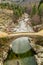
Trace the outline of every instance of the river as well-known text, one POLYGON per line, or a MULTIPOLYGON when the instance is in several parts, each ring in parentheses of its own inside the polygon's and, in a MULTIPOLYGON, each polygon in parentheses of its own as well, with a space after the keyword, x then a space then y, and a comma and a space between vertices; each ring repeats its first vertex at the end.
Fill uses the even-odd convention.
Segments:
MULTIPOLYGON (((34 55, 35 54, 31 47, 30 43, 31 43, 30 39, 27 37, 23 37, 19 38, 15 40, 11 43, 11 50, 10 50, 7 58, 5 62, 4 61, 4 65, 37 65, 34 55)), ((23 20, 22 20, 18 23, 18 27, 17 25, 13 30, 14 32, 16 29, 16 32, 34 32, 30 25, 26 25, 26 22, 25 21, 29 20, 27 19, 23 20)))

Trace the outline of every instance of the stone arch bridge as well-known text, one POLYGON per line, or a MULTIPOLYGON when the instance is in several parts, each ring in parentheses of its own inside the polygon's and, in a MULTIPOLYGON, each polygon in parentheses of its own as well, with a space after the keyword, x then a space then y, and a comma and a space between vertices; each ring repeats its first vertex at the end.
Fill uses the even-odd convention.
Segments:
POLYGON ((0 30, 0 38, 14 38, 15 39, 21 37, 31 37, 32 38, 43 37, 43 30, 42 30, 38 32, 15 32, 10 34, 5 32, 1 32, 0 30))
POLYGON ((20 37, 29 37, 34 41, 36 42, 37 40, 43 38, 43 30, 42 30, 38 32, 17 32, 11 33, 1 32, 0 30, 0 39, 5 38, 7 39, 5 40, 9 39, 8 43, 9 42, 10 42, 20 37))
MULTIPOLYGON (((33 39, 43 38, 43 30, 40 31, 39 32, 32 32, 32 33, 31 32, 29 33, 29 32, 15 32, 15 33, 11 33, 11 34, 10 33, 2 32, 0 31, 0 41, 2 38, 6 38, 5 40, 8 38, 10 40, 12 41, 12 40, 14 40, 20 37, 29 37, 33 39)), ((1 54, 1 59, 2 59, 2 61, 0 61, 0 63, 2 63, 1 65, 3 65, 3 62, 2 61, 3 61, 3 56, 4 56, 4 59, 6 59, 7 56, 5 57, 5 55, 3 55, 4 53, 3 53, 3 50, 4 50, 4 52, 6 51, 6 54, 7 54, 9 48, 8 48, 5 46, 7 50, 7 51, 3 49, 2 50, 0 53, 1 54), (1 53, 2 53, 2 54, 1 53)), ((9 41, 8 41, 9 42, 9 41)), ((4 43, 5 43, 5 42, 4 43)), ((40 63, 39 64, 40 64, 40 63)))

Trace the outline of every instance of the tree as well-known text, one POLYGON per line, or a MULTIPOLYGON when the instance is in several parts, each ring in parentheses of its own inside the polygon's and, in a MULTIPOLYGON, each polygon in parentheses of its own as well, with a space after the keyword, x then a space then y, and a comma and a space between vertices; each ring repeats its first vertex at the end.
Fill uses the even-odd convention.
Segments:
POLYGON ((41 0, 38 7, 38 9, 43 2, 43 0, 41 0))
POLYGON ((32 9, 31 16, 32 16, 36 14, 36 5, 34 5, 32 9))
POLYGON ((19 17, 21 17, 25 10, 25 8, 19 5, 6 3, 1 3, 0 6, 2 9, 4 8, 13 10, 13 22, 16 22, 18 18, 19 20, 19 17))
POLYGON ((24 8, 18 5, 16 5, 15 7, 14 5, 13 12, 13 16, 14 14, 13 18, 14 16, 13 22, 14 20, 14 24, 17 20, 17 18, 18 20, 20 16, 21 17, 24 12, 24 8))
POLYGON ((42 22, 41 18, 43 15, 43 4, 41 4, 38 10, 38 14, 40 17, 40 22, 42 22))

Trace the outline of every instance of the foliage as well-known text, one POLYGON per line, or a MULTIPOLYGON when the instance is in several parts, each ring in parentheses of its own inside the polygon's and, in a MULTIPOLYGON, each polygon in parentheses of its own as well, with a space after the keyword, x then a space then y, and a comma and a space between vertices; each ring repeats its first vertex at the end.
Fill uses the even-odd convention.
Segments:
POLYGON ((41 17, 43 14, 43 4, 41 4, 38 10, 38 13, 41 17))
POLYGON ((4 9, 8 9, 13 10, 13 22, 16 22, 17 19, 22 16, 22 15, 25 11, 25 8, 19 5, 15 4, 3 3, 1 3, 0 6, 0 8, 4 9))
POLYGON ((6 60, 14 59, 15 57, 15 59, 19 58, 17 59, 22 58, 29 57, 34 55, 35 53, 32 49, 31 50, 25 53, 21 54, 16 54, 11 50, 9 51, 8 56, 6 60))
POLYGON ((41 18, 43 15, 43 4, 41 4, 38 10, 38 14, 40 17, 40 22, 42 22, 41 18))
POLYGON ((0 8, 4 9, 2 8, 8 8, 9 6, 9 4, 7 3, 1 3, 0 6, 0 8))
POLYGON ((4 64, 5 65, 13 65, 11 64, 17 65, 15 64, 20 65, 27 65, 25 64, 30 65, 36 65, 36 63, 34 55, 35 54, 34 51, 31 50, 25 53, 21 54, 17 54, 13 53, 12 49, 11 52, 10 50, 7 58, 4 64), (12 61, 13 61, 13 62, 12 63, 12 61))
POLYGON ((42 21, 43 15, 43 3, 40 4, 39 2, 40 5, 39 8, 35 5, 32 7, 31 15, 30 15, 32 20, 32 24, 33 26, 36 25, 42 24, 43 20, 42 21))
POLYGON ((20 17, 24 12, 24 10, 21 6, 17 5, 13 8, 14 15, 16 18, 20 17))
POLYGON ((42 3, 43 5, 43 0, 40 0, 40 2, 38 8, 39 8, 42 3))
POLYGON ((31 16, 35 15, 37 10, 36 7, 36 6, 35 4, 32 8, 31 16))

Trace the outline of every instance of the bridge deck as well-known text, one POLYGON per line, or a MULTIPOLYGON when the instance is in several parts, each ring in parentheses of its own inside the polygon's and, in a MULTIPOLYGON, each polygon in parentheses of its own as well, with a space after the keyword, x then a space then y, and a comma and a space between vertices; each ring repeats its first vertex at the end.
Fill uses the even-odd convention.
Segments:
POLYGON ((10 34, 3 32, 0 31, 0 38, 4 38, 5 37, 9 38, 14 37, 16 38, 21 37, 36 37, 40 36, 43 37, 43 30, 40 31, 35 33, 35 32, 30 33, 28 32, 15 32, 14 34, 10 34))

